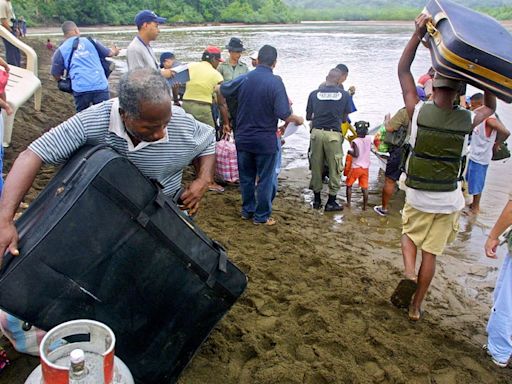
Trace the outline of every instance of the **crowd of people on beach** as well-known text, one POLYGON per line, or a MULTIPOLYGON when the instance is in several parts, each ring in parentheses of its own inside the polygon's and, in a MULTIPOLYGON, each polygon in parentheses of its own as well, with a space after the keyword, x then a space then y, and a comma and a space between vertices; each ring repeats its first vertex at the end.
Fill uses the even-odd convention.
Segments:
MULTIPOLYGON (((6 251, 18 256, 18 234, 12 219, 42 164, 62 164, 85 144, 108 144, 135 164, 145 176, 159 181, 165 194, 173 197, 181 190, 183 169, 192 163, 196 175, 180 196, 180 207, 193 217, 206 191, 224 192, 223 180, 215 180, 218 141, 234 139, 236 150, 232 155, 237 169, 242 200, 240 217, 257 225, 272 226, 278 224, 272 213, 272 205, 277 193, 283 134, 291 125, 304 125, 304 118, 294 113, 282 79, 272 73, 279 53, 275 47, 266 44, 250 55, 253 69, 239 60, 246 48, 240 38, 232 37, 226 45, 230 57, 223 60, 221 48, 211 45, 204 49, 200 61, 183 65, 171 51, 157 57, 150 43, 158 38, 159 26, 167 20, 148 10, 142 10, 133 19, 138 31, 126 49, 128 71, 119 80, 118 98, 110 98, 108 78, 112 69, 108 57, 118 56, 120 50, 116 46, 106 47, 100 41, 82 36, 75 22, 67 21, 62 24, 64 40, 57 48, 48 39, 48 49, 53 51, 51 74, 59 82, 69 80, 77 114, 40 137, 21 153, 9 171, 0 200, 0 256, 6 251)), ((380 140, 386 143, 388 155, 381 204, 372 208, 380 216, 389 215, 389 202, 397 186, 406 192, 403 206, 401 247, 404 265, 404 276, 392 296, 393 305, 407 309, 410 321, 420 321, 423 313, 422 304, 435 273, 436 259, 457 234, 459 216, 465 208, 469 214, 477 214, 489 164, 510 134, 495 114, 496 98, 490 91, 478 92, 466 100, 463 82, 443 76, 432 68, 416 82, 410 70, 417 48, 423 43, 429 16, 422 14, 416 18, 416 28, 405 48, 397 66, 405 106, 392 115, 385 116, 380 140), (466 209, 463 188, 472 196, 472 204, 466 209), (419 269, 415 266, 419 250, 421 255, 419 269)), ((312 207, 327 212, 344 210, 337 198, 342 182, 342 173, 346 176, 346 206, 351 207, 353 186, 357 184, 362 190, 364 211, 368 205, 368 180, 372 148, 378 152, 369 133, 369 123, 365 121, 350 122, 349 114, 356 110, 352 99, 355 88, 344 89, 349 70, 345 65, 339 64, 327 72, 325 82, 309 94, 305 117, 310 123, 310 147, 308 155, 311 173, 310 187, 314 195, 312 207), (328 183, 328 198, 323 207, 322 193, 326 179, 328 183), (343 141, 350 140, 348 155, 344 158, 343 141)), ((504 262, 495 292, 494 304, 489 322, 487 349, 497 366, 507 366, 512 353, 512 263, 510 259, 512 238, 508 235, 509 254, 504 262)), ((512 192, 509 201, 485 243, 486 256, 495 258, 500 236, 512 223, 512 192)), ((11 19, 4 8, 9 1, 0 0, 0 17, 2 24, 11 19)), ((0 77, 0 107, 9 111, 0 77)), ((7 73, 10 65, 20 65, 9 59, 0 63, 7 73)), ((13 330, 3 329, 4 333, 13 336, 13 330)))

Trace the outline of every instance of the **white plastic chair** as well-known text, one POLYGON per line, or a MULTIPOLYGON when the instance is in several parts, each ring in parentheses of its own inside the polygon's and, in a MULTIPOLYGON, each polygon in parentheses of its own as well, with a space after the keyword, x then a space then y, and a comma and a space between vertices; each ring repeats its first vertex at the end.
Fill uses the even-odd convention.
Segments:
POLYGON ((10 145, 14 120, 17 109, 23 105, 33 94, 34 96, 34 107, 38 112, 41 107, 42 91, 40 79, 38 77, 38 62, 36 52, 29 46, 18 39, 2 26, 0 26, 0 36, 7 40, 26 54, 27 60, 27 65, 26 69, 10 65, 10 70, 8 83, 6 87, 6 91, 7 101, 13 109, 13 113, 9 116, 2 110, 2 114, 4 121, 4 136, 2 146, 7 147, 10 145))

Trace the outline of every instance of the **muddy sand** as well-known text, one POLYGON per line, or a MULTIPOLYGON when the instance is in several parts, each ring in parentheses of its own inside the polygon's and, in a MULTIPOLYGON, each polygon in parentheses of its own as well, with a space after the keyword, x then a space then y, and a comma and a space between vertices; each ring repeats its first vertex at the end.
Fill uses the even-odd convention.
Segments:
MULTIPOLYGON (((306 169, 283 171, 280 191, 274 205, 274 216, 279 224, 274 227, 256 226, 239 218, 240 197, 236 188, 230 187, 222 194, 208 193, 196 220, 205 232, 225 245, 232 260, 248 275, 249 284, 246 292, 214 330, 180 378, 179 383, 195 384, 300 383, 312 384, 335 383, 388 383, 431 384, 512 383, 512 370, 496 368, 481 349, 483 343, 494 281, 474 284, 472 296, 452 271, 462 268, 456 259, 440 257, 436 276, 425 304, 425 317, 418 323, 409 323, 405 312, 392 306, 389 298, 401 276, 400 227, 398 215, 382 219, 372 211, 362 212, 356 202, 351 210, 338 215, 326 214, 312 210, 303 192, 309 183, 306 169)), ((43 108, 37 113, 30 102, 17 113, 12 146, 6 150, 4 172, 8 171, 14 159, 33 139, 73 114, 74 110, 71 96, 58 91, 48 73, 51 55, 44 46, 44 39, 27 39, 40 56, 40 74, 43 84, 43 108)), ((12 363, 0 377, 0 384, 21 384, 38 362, 36 358, 22 356, 8 349, 12 363)), ((56 170, 46 166, 39 174, 25 201, 30 203, 47 183, 56 170)), ((474 265, 467 270, 468 275, 478 280, 495 267, 474 265)), ((370 205, 378 203, 379 191, 371 191, 370 205)), ((393 202, 397 211, 402 197, 398 195, 393 202)))

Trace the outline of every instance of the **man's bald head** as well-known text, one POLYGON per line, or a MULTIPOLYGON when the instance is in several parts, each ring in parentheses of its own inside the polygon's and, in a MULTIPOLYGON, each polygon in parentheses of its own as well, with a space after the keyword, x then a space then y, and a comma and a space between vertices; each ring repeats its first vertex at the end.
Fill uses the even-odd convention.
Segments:
POLYGON ((326 85, 338 85, 343 74, 339 69, 335 68, 334 68, 330 70, 326 78, 326 85))
POLYGON ((78 34, 78 28, 76 24, 72 21, 65 21, 61 26, 64 36, 72 36, 78 34))

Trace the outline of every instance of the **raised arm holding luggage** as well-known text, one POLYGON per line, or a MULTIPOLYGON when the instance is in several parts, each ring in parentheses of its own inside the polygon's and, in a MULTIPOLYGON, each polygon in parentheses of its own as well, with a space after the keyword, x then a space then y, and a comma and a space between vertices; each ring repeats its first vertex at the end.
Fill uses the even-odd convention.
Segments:
POLYGON ((398 65, 398 74, 407 111, 411 124, 410 150, 406 161, 405 172, 406 199, 402 216, 403 226, 401 244, 404 263, 404 278, 395 291, 392 300, 395 305, 409 307, 409 319, 415 321, 420 320, 422 312, 421 305, 435 273, 436 257, 442 254, 446 244, 454 240, 457 232, 459 215, 465 203, 461 188, 461 176, 465 161, 465 154, 469 134, 473 128, 493 113, 496 107, 495 95, 485 91, 484 105, 476 110, 473 120, 469 111, 454 105, 454 100, 460 87, 460 81, 436 74, 433 81, 433 100, 425 103, 419 100, 413 76, 410 69, 418 47, 426 32, 430 16, 421 13, 415 20, 416 28, 403 52, 398 65), (421 265, 416 277, 416 260, 418 248, 421 250, 421 265))

